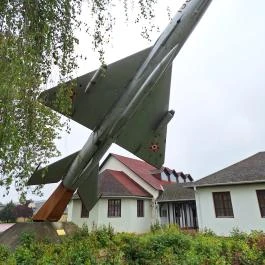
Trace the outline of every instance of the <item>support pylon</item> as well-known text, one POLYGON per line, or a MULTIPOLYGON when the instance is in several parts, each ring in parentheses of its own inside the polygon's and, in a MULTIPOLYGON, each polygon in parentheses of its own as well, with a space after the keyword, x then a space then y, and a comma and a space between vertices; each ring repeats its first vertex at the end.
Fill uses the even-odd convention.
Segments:
POLYGON ((65 209, 67 205, 71 199, 74 192, 75 191, 67 189, 63 186, 62 181, 57 188, 43 205, 33 217, 33 221, 37 222, 46 221, 52 221, 54 222, 59 220, 63 214, 65 209))

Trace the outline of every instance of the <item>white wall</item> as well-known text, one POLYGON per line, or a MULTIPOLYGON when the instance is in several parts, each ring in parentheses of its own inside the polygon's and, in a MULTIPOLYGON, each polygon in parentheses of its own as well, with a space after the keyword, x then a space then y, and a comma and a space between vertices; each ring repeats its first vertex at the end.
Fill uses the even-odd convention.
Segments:
POLYGON ((104 199, 100 200, 100 205, 99 218, 98 225, 109 224, 113 227, 115 231, 120 232, 130 232, 141 233, 145 232, 150 231, 151 222, 152 218, 152 201, 144 199, 144 217, 137 217, 137 199, 126 199, 121 199, 121 217, 107 217, 108 209, 108 200, 104 199))
POLYGON ((265 231, 265 218, 261 217, 258 201, 256 193, 256 190, 261 189, 265 189, 265 184, 252 184, 250 185, 241 185, 198 188, 195 192, 196 201, 198 218, 198 222, 200 230, 202 230, 206 228, 210 229, 219 235, 229 235, 233 228, 237 228, 241 231, 247 232, 251 232, 251 230, 261 230, 265 231), (224 192, 226 191, 230 191, 232 206, 233 208, 234 218, 216 218, 213 199, 212 192, 224 192))
POLYGON ((81 218, 81 210, 82 204, 80 199, 73 199, 75 200, 71 200, 68 206, 68 216, 67 220, 68 222, 72 222, 81 227, 85 224, 91 229, 93 226, 97 225, 98 219, 99 203, 98 203, 93 207, 89 213, 89 218, 81 218))
POLYGON ((71 201, 69 205, 68 221, 71 221, 81 227, 84 223, 87 224, 88 228, 91 229, 95 226, 99 227, 104 225, 113 227, 115 232, 127 232, 142 233, 150 231, 150 227, 152 222, 152 209, 153 207, 151 199, 144 199, 144 217, 137 217, 137 198, 121 198, 121 217, 108 217, 108 199, 104 198, 101 198, 89 213, 89 218, 81 218, 81 201, 77 199, 71 201))

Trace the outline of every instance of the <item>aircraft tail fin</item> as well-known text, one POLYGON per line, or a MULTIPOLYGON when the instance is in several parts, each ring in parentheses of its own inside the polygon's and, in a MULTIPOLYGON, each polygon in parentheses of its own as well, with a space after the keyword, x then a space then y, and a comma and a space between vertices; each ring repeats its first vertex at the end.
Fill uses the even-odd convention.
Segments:
POLYGON ((91 174, 88 176, 86 178, 79 187, 77 191, 78 194, 83 204, 89 212, 92 209, 98 200, 100 196, 99 195, 98 187, 99 182, 98 177, 99 170, 99 166, 96 166, 91 174))
POLYGON ((46 167, 39 169, 37 167, 37 169, 32 175, 28 181, 27 185, 36 185, 52 183, 56 183, 62 179, 65 175, 71 164, 79 152, 80 151, 78 151, 62 159, 55 162, 55 163, 51 164, 46 167))

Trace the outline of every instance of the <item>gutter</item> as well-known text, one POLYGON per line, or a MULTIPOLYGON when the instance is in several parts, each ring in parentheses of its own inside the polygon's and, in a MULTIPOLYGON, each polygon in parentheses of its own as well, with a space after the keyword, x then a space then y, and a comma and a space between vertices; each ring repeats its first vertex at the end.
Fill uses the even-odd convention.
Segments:
POLYGON ((265 180, 258 180, 254 181, 246 181, 234 182, 220 183, 206 184, 202 184, 186 186, 184 187, 189 188, 193 188, 196 192, 196 188, 206 187, 221 186, 238 185, 255 184, 259 184, 264 183, 265 185, 265 180))

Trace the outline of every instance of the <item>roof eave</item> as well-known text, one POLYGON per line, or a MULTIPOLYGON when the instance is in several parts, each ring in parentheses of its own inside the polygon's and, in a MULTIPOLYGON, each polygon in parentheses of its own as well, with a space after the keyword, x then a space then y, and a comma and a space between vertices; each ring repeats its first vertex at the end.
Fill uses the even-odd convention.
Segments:
MULTIPOLYGON (((151 196, 145 196, 129 195, 103 195, 98 199, 105 198, 139 198, 150 199, 150 200, 154 198, 151 196)), ((73 197, 72 200, 81 200, 80 197, 73 197)))
POLYGON ((188 198, 184 199, 176 199, 172 200, 174 199, 170 200, 169 199, 163 200, 157 200, 158 203, 167 202, 176 202, 191 201, 195 201, 195 198, 188 198))
POLYGON ((129 195, 103 195, 99 198, 139 198, 150 199, 150 200, 154 198, 149 196, 145 196, 129 195))
POLYGON ((195 184, 188 187, 186 188, 195 188, 206 187, 223 186, 236 185, 253 184, 258 184, 265 183, 265 180, 261 180, 259 181, 246 181, 234 182, 220 183, 204 184, 198 184, 197 186, 195 182, 195 184))

